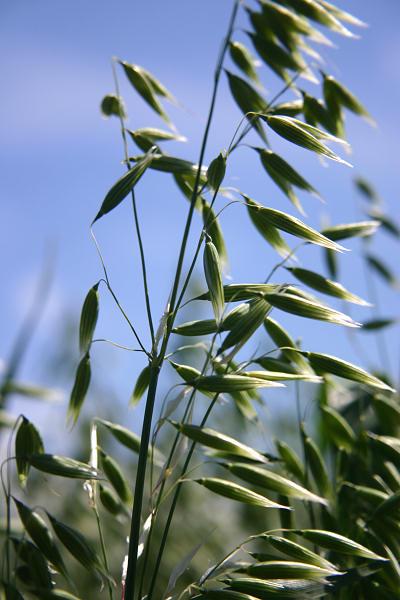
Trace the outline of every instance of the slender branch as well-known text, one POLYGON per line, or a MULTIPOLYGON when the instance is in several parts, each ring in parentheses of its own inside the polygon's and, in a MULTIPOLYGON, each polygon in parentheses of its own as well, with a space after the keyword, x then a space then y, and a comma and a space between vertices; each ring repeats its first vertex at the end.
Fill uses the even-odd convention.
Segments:
MULTIPOLYGON (((155 342, 153 321, 152 317, 150 300, 145 257, 144 249, 142 239, 140 226, 137 209, 135 193, 133 189, 131 191, 132 203, 135 227, 138 241, 141 265, 145 299, 146 309, 148 320, 152 343, 153 348, 155 342)), ((126 133, 124 121, 125 117, 119 110, 119 115, 122 139, 123 141, 125 162, 128 170, 132 167, 129 158, 129 153, 126 133)), ((112 59, 112 67, 116 93, 117 97, 120 98, 119 84, 116 70, 115 59, 112 59)))

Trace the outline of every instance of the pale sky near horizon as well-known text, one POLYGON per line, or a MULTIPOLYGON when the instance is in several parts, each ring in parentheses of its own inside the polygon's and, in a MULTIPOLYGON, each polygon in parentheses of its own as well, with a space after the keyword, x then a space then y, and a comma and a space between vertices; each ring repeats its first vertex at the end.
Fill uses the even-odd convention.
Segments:
MULTIPOLYGON (((86 291, 101 277, 101 270, 89 233, 89 226, 107 190, 122 173, 122 150, 117 121, 102 119, 98 106, 103 95, 113 91, 110 57, 114 55, 148 68, 175 94, 184 108, 166 107, 181 133, 189 137, 188 145, 170 145, 170 151, 196 161, 212 85, 212 71, 231 7, 231 0, 119 2, 23 0, 0 7, 0 64, 3 92, 0 100, 1 246, 1 274, 2 282, 0 359, 7 360, 11 345, 29 304, 48 246, 55 255, 55 276, 49 303, 22 370, 23 379, 56 384, 40 364, 54 355, 64 336, 62 322, 67 314, 76 320, 86 291)), ((377 129, 348 115, 348 136, 353 148, 353 171, 338 164, 321 165, 316 156, 278 141, 276 146, 321 193, 327 204, 308 196, 302 196, 309 223, 318 228, 328 215, 332 223, 360 220, 359 200, 350 179, 359 174, 372 181, 394 218, 400 221, 398 193, 400 189, 399 133, 400 73, 398 66, 400 54, 400 5, 397 0, 351 0, 337 3, 371 25, 359 31, 361 40, 348 40, 334 35, 330 36, 340 48, 324 51, 329 69, 363 101, 378 123, 377 129)), ((137 191, 149 267, 150 286, 156 318, 164 308, 187 207, 185 200, 176 193, 168 177, 160 175, 143 181, 137 191)), ((130 315, 144 315, 136 244, 129 205, 120 207, 95 228, 115 286, 130 315)), ((231 281, 262 281, 277 259, 250 225, 243 208, 236 204, 225 212, 221 222, 227 238, 231 281)), ((225 184, 243 188, 259 202, 296 214, 288 201, 254 162, 251 149, 241 148, 233 159, 225 184)), ((358 359, 344 329, 315 321, 297 320, 280 312, 279 318, 309 349, 331 352, 357 363, 358 359)), ((227 144, 240 115, 229 95, 226 81, 223 77, 206 159, 210 160, 227 144)), ((112 385, 123 400, 127 397, 142 363, 137 356, 119 354, 115 362, 111 355, 119 350, 102 351, 102 360, 110 363, 112 385)), ((98 335, 130 346, 134 343, 103 291, 98 335)), ((122 92, 126 100, 130 128, 164 125, 128 87, 121 72, 122 92)), ((367 292, 361 263, 357 256, 340 256, 344 285, 362 297, 367 292)), ((398 245, 387 235, 379 234, 376 244, 377 254, 398 270, 398 245)), ((383 316, 400 317, 398 295, 377 283, 383 316)), ((302 266, 322 270, 321 251, 317 247, 301 253, 302 266)), ((398 374, 398 328, 385 335, 391 349, 392 373, 398 374)), ((358 334, 359 340, 374 365, 378 366, 375 343, 368 334, 358 334)), ((262 79, 271 96, 278 90, 278 80, 262 67, 262 79)), ((371 317, 368 308, 351 311, 361 321, 371 317)), ((274 280, 287 280, 287 273, 279 271, 274 280)), ((139 331, 145 336, 146 330, 139 316, 139 331)), ((245 42, 245 35, 238 29, 237 39, 245 42)), ((247 22, 242 15, 239 29, 247 22)))

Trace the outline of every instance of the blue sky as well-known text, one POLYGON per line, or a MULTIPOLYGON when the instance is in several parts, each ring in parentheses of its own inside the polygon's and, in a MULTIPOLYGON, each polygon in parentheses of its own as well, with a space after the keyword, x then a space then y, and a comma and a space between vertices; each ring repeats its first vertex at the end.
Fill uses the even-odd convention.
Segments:
MULTIPOLYGON (((196 161, 211 91, 212 71, 231 7, 230 0, 119 2, 23 0, 0 7, 0 64, 3 88, 0 116, 1 140, 1 273, 3 288, 0 300, 1 327, 0 358, 6 360, 18 328, 29 305, 47 247, 54 253, 55 277, 49 302, 20 376, 33 381, 53 380, 41 364, 55 353, 65 334, 62 324, 67 314, 77 321, 82 301, 89 287, 101 277, 100 266, 89 233, 89 226, 107 190, 122 173, 122 150, 117 121, 103 119, 98 109, 103 94, 113 91, 110 57, 116 56, 148 68, 175 94, 184 108, 167 107, 180 132, 190 139, 186 145, 170 145, 170 151, 196 161)), ((321 193, 327 204, 305 196, 303 202, 310 223, 318 228, 327 216, 334 223, 360 219, 359 199, 350 180, 356 173, 372 180, 392 215, 398 219, 399 161, 398 143, 400 92, 400 37, 398 33, 400 6, 397 0, 351 0, 340 4, 371 25, 358 41, 331 36, 339 48, 324 52, 331 72, 360 97, 378 122, 378 129, 349 116, 346 129, 353 148, 353 170, 331 163, 324 167, 315 156, 274 139, 275 146, 321 193)), ((157 175, 140 183, 137 194, 149 267, 150 285, 155 317, 161 314, 167 297, 187 207, 167 176, 157 175)), ((146 334, 138 257, 131 213, 127 203, 98 224, 96 231, 116 290, 144 338, 146 334)), ((230 253, 230 275, 233 281, 262 281, 277 259, 250 225, 242 207, 236 205, 225 211, 222 223, 230 253)), ((291 205, 254 162, 251 149, 239 149, 228 170, 226 184, 242 188, 259 202, 293 213, 291 205)), ((309 349, 332 352, 349 360, 358 360, 344 330, 338 327, 280 315, 280 319, 309 349)), ((240 117, 223 78, 206 158, 210 160, 227 145, 240 117)), ((103 364, 110 365, 110 384, 122 400, 127 397, 143 362, 131 354, 114 356, 116 349, 97 350, 103 364)), ((132 346, 133 340, 103 290, 98 334, 132 346)), ((164 125, 127 86, 121 73, 122 92, 127 104, 130 128, 164 125)), ((354 292, 365 295, 365 279, 355 245, 353 255, 341 256, 342 282, 354 292)), ((396 268, 398 264, 398 246, 387 236, 378 234, 377 253, 396 268)), ((398 296, 377 283, 384 316, 399 316, 398 296)), ((302 266, 321 269, 321 251, 310 247, 301 254, 302 266)), ((398 361, 397 330, 385 335, 391 347, 393 373, 398 361)), ((261 79, 272 96, 281 84, 263 68, 261 79)), ((376 364, 375 342, 367 335, 359 334, 360 342, 376 364)), ((353 313, 360 319, 369 318, 368 308, 353 313)), ((237 31, 236 40, 245 41, 243 31, 237 31)), ((275 280, 281 281, 288 277, 282 270, 275 280)), ((200 231, 200 220, 196 218, 194 231, 200 231)))

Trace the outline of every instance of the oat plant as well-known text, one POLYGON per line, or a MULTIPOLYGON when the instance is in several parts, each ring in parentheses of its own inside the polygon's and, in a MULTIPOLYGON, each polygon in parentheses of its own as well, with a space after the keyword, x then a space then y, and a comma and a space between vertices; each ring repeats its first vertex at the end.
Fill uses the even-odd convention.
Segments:
POLYGON ((364 25, 358 18, 325 0, 224 0, 233 6, 213 76, 213 90, 197 162, 163 151, 167 141, 182 141, 167 113, 166 103, 176 101, 170 91, 144 67, 116 57, 112 62, 115 92, 104 97, 100 108, 120 129, 125 170, 106 194, 90 227, 103 274, 85 296, 80 322, 79 339, 81 355, 67 410, 70 426, 77 423, 90 386, 92 349, 102 295, 109 294, 132 333, 133 344, 144 360, 129 403, 145 406, 140 436, 125 427, 122 410, 116 423, 93 413, 89 402, 83 414, 90 417, 90 457, 84 462, 46 450, 36 426, 22 415, 10 434, 9 454, 1 469, 6 508, 1 578, 4 598, 84 598, 242 600, 277 598, 400 599, 400 403, 388 366, 384 329, 396 325, 396 318, 384 314, 378 304, 375 276, 394 288, 399 285, 395 275, 371 248, 378 227, 399 239, 400 233, 372 186, 364 178, 354 181, 360 195, 360 220, 353 223, 336 223, 318 230, 309 225, 298 194, 320 194, 276 149, 276 145, 316 154, 315 168, 333 161, 348 170, 351 157, 345 131, 345 116, 349 112, 371 121, 369 113, 348 88, 328 72, 320 54, 333 36, 356 37, 352 31, 364 25), (138 204, 153 201, 142 197, 141 181, 155 170, 175 179, 177 195, 187 199, 173 208, 187 214, 164 315, 154 315, 151 292, 157 285, 149 281, 138 204), (113 286, 95 234, 98 220, 111 220, 120 203, 131 203, 141 267, 145 310, 143 315, 128 316, 113 286), (274 257, 256 282, 226 283, 227 252, 220 223, 228 206, 248 230, 246 235, 262 236, 274 257), (185 542, 191 527, 179 505, 184 493, 223 512, 236 504, 246 515, 241 538, 228 548, 229 532, 219 529, 223 551, 197 560, 206 540, 199 535, 194 547, 185 542), (78 480, 73 493, 85 496, 86 510, 96 525, 96 535, 64 521, 45 506, 36 506, 22 490, 36 471, 46 474, 45 485, 52 485, 53 477, 78 480), (348 330, 356 352, 361 352, 360 365, 298 343, 295 325, 290 333, 280 323, 281 312, 321 321, 321 329, 340 326, 348 330), (296 423, 295 434, 253 447, 263 416, 258 407, 287 384, 294 393, 290 418, 296 423), (233 178, 231 155, 245 150, 264 174, 269 197, 276 197, 276 208, 227 183, 233 178), (166 125, 163 130, 152 124, 129 130, 118 81, 123 77, 166 125), (207 148, 220 86, 227 86, 240 114, 226 133, 226 148, 207 148), (353 259, 346 252, 349 238, 365 263, 369 299, 340 284, 340 263, 353 259), (365 342, 375 337, 381 363, 368 371, 363 367, 365 342), (212 425, 214 410, 229 411, 232 405, 237 411, 236 427, 212 425), (107 533, 111 522, 118 522, 121 541, 128 539, 126 551, 117 556, 107 533), (305 419, 302 381, 313 385, 314 418, 305 419), (91 575, 91 586, 82 591, 79 578, 71 576, 71 557, 91 575), (169 541, 179 537, 181 558, 165 573, 169 541), (261 83, 264 69, 282 83, 267 95, 261 83), (165 369, 174 382, 167 395, 161 394, 159 380, 165 369), (316 252, 324 252, 325 273, 314 270, 316 252), (125 452, 137 456, 135 469, 119 462, 125 452), (192 278, 201 273, 203 293, 193 292, 192 278), (148 335, 142 339, 136 326, 144 318, 148 324, 148 335), (112 457, 105 444, 111 438, 120 449, 112 457), (193 320, 182 322, 182 306, 192 310, 193 320), (256 349, 254 338, 265 340, 265 350, 256 349), (306 248, 304 264, 296 256, 306 248), (206 152, 216 157, 206 166, 206 152), (180 526, 173 526, 180 509, 180 526), (120 572, 108 565, 118 563, 120 572))

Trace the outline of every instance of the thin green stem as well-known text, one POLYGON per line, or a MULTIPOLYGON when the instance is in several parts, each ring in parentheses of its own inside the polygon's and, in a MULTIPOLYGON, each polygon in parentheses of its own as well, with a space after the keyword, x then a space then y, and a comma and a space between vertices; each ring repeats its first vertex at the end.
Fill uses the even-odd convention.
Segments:
MULTIPOLYGON (((239 6, 240 0, 235 0, 226 37, 218 61, 214 78, 214 84, 208 116, 201 146, 197 172, 189 210, 182 239, 178 262, 171 294, 170 310, 159 356, 151 361, 151 374, 143 425, 134 495, 134 500, 128 554, 128 562, 125 592, 125 600, 134 600, 137 569, 137 559, 141 522, 141 518, 145 479, 148 455, 148 451, 153 412, 160 369, 166 352, 169 338, 174 323, 174 308, 175 304, 192 220, 200 182, 200 177, 210 128, 215 106, 218 88, 224 57, 229 44, 239 6)), ((153 352, 157 351, 154 347, 153 352)))
POLYGON ((135 328, 126 313, 123 309, 118 299, 111 286, 107 270, 99 245, 92 229, 89 229, 96 248, 103 269, 104 275, 104 279, 100 279, 98 283, 103 282, 106 286, 113 298, 117 306, 127 323, 135 337, 139 345, 142 350, 150 359, 151 357, 150 353, 146 350, 138 335, 135 328))
MULTIPOLYGON (((96 521, 100 542, 101 549, 102 553, 104 566, 107 574, 109 573, 109 568, 106 549, 104 537, 99 514, 96 504, 95 506, 94 504, 93 509, 95 515, 96 521)), ((114 594, 112 585, 110 580, 107 577, 107 584, 109 595, 110 600, 114 600, 114 594)))

